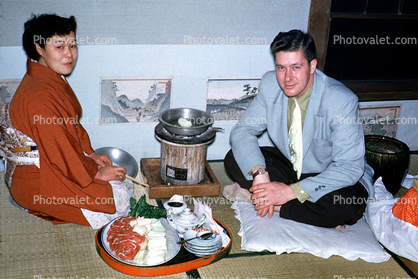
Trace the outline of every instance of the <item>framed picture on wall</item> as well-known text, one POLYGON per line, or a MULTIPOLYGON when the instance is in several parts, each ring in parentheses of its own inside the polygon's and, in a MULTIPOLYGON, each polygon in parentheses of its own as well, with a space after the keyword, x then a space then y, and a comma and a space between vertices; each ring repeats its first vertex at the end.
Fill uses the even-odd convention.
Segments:
POLYGON ((214 78, 210 77, 207 80, 206 111, 206 112, 211 114, 214 118, 215 121, 237 121, 242 115, 257 94, 261 77, 243 77, 221 78, 214 78))
POLYGON ((121 78, 101 78, 101 107, 100 111, 101 123, 106 125, 111 124, 144 123, 157 122, 160 113, 170 107, 172 82, 172 78, 159 77, 157 78, 121 78))
POLYGON ((394 105, 389 107, 371 106, 360 107, 360 112, 362 119, 360 120, 363 125, 365 135, 378 135, 388 137, 396 138, 397 135, 398 125, 404 121, 400 117, 401 105, 394 105))
POLYGON ((0 80, 0 106, 6 103, 9 103, 11 100, 13 96, 21 81, 21 79, 3 79, 5 80, 0 80))

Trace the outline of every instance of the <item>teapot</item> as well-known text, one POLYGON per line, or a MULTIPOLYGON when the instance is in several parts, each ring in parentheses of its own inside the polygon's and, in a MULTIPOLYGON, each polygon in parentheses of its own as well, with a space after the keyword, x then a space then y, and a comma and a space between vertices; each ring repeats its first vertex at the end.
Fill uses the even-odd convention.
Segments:
POLYGON ((170 209, 167 214, 167 218, 168 222, 178 233, 180 237, 183 237, 183 235, 186 231, 186 230, 199 228, 204 224, 206 217, 207 216, 203 214, 202 218, 198 216, 188 208, 186 207, 183 211, 179 213, 175 213, 170 209))

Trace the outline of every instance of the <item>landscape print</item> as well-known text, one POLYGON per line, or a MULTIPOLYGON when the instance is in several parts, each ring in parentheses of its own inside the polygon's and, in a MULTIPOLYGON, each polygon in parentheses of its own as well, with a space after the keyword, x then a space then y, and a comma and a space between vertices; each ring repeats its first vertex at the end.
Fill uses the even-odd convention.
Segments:
POLYGON ((11 100, 13 96, 21 81, 21 79, 8 79, 6 80, 0 80, 0 106, 6 103, 9 103, 11 100))
POLYGON ((362 117, 361 122, 363 125, 365 135, 377 135, 389 137, 396 138, 399 121, 400 112, 401 106, 394 106, 392 107, 366 107, 360 108, 360 112, 362 117))
POLYGON ((209 78, 207 84, 207 89, 206 112, 211 114, 215 121, 237 121, 242 115, 257 94, 261 77, 257 77, 253 78, 235 78, 231 79, 223 78, 209 78))
POLYGON ((107 78, 101 80, 101 124, 141 123, 154 122, 158 121, 158 117, 160 113, 170 107, 171 87, 171 79, 160 78, 156 79, 139 79, 135 78, 129 79, 107 78))

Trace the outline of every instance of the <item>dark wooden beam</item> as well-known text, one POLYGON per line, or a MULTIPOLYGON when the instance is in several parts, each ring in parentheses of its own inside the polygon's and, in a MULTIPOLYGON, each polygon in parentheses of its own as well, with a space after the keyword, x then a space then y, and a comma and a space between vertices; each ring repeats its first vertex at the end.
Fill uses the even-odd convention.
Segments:
POLYGON ((325 63, 326 53, 328 43, 329 31, 331 0, 325 0, 321 1, 311 1, 309 20, 308 27, 308 31, 312 36, 315 42, 317 53, 317 57, 318 63, 317 68, 322 71, 323 71, 325 63))

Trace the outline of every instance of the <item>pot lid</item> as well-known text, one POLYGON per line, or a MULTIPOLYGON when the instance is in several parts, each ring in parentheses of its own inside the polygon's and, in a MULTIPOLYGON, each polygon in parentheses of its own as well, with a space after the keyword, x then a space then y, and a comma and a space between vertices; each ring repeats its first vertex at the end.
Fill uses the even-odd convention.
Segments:
POLYGON ((199 223, 200 219, 197 215, 188 208, 185 208, 184 211, 176 214, 172 217, 174 222, 174 223, 187 226, 192 225, 199 223))

